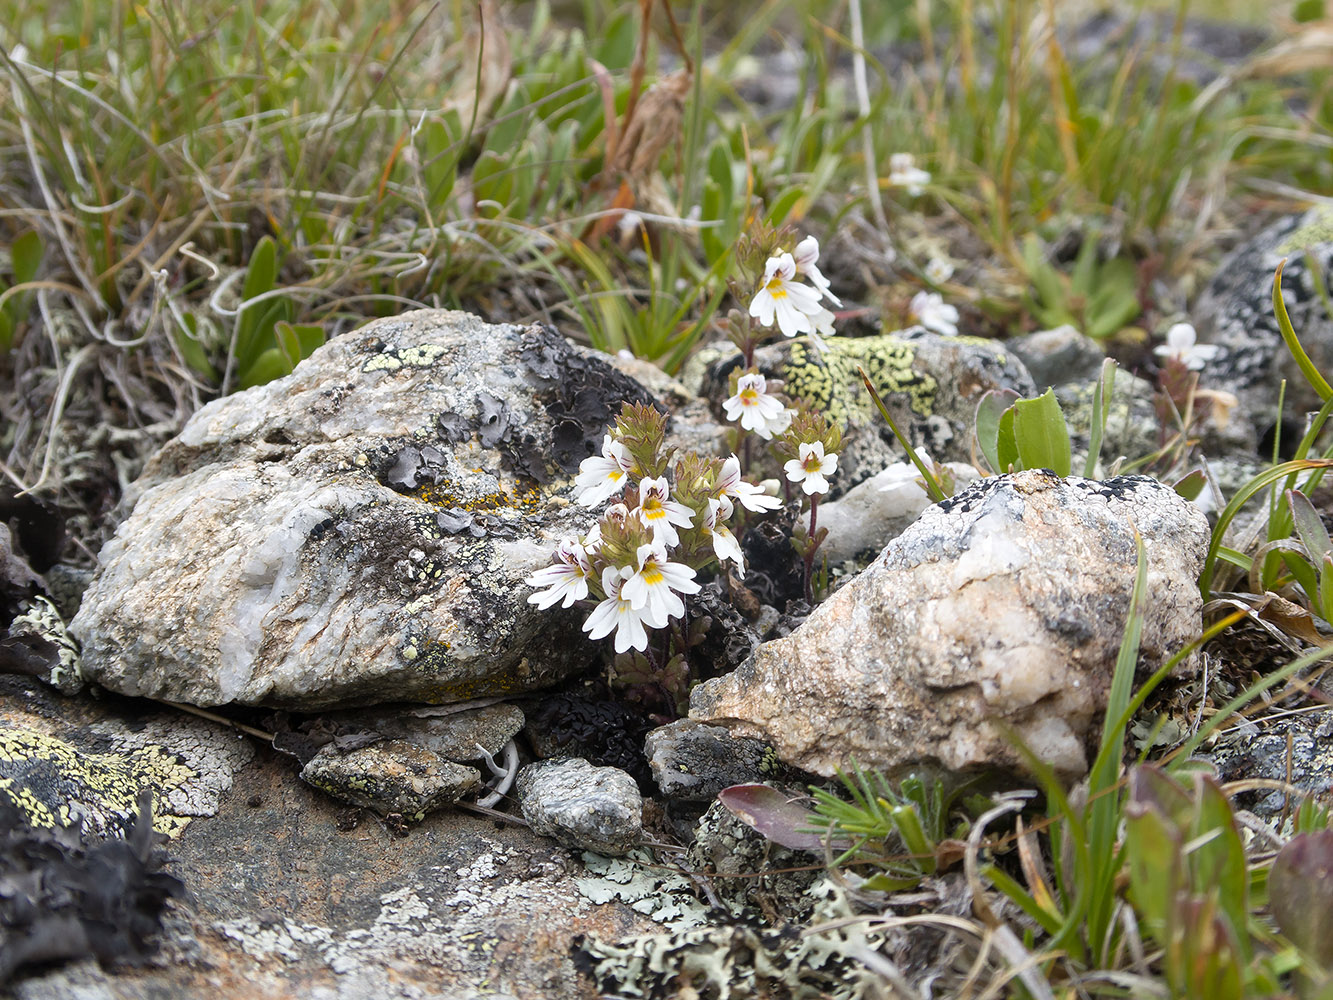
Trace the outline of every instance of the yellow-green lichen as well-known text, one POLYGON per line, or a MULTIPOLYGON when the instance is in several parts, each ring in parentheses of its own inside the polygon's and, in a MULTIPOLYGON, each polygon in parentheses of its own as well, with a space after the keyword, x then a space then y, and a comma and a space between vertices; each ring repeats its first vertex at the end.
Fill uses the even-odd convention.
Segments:
POLYGON ((938 382, 932 377, 913 368, 915 349, 911 343, 889 336, 878 337, 830 340, 822 355, 800 339, 791 344, 789 360, 780 373, 788 393, 806 400, 845 430, 850 420, 860 422, 871 418, 873 405, 861 384, 857 368, 862 367, 883 397, 906 393, 912 411, 927 417, 932 413, 938 382))
POLYGON ((1333 210, 1325 207, 1287 236, 1275 249, 1275 254, 1283 256, 1301 252, 1315 245, 1333 242, 1333 210))
POLYGON ((179 757, 162 747, 148 746, 124 753, 87 753, 59 739, 34 730, 19 728, 0 730, 0 798, 16 806, 33 826, 50 827, 84 824, 100 831, 129 828, 137 811, 137 796, 144 786, 155 788, 154 828, 173 838, 190 822, 190 817, 171 814, 164 805, 167 793, 198 777, 197 772, 183 763, 179 757))
POLYGON ((365 362, 362 367, 362 372, 388 371, 393 372, 405 368, 427 368, 435 364, 445 351, 445 346, 433 344, 424 344, 418 346, 396 349, 379 354, 365 362))
POLYGON ((473 513, 485 513, 505 510, 536 511, 543 499, 541 490, 535 487, 508 486, 492 492, 477 494, 469 494, 466 489, 460 489, 454 484, 446 481, 439 483, 424 483, 409 494, 422 502, 444 509, 460 509, 473 513))

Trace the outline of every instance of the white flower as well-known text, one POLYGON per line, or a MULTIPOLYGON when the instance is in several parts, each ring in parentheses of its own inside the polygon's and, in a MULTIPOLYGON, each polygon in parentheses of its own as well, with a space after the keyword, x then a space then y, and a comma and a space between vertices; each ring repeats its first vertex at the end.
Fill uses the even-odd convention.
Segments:
POLYGON ((743 553, 738 541, 723 521, 727 515, 721 499, 712 498, 708 499, 708 511, 703 520, 702 525, 703 532, 710 537, 715 555, 719 563, 730 559, 736 564, 737 570, 743 577, 744 571, 743 553))
POLYGON ((841 301, 831 293, 829 281, 824 277, 817 265, 819 257, 819 248, 817 240, 812 236, 808 236, 797 244, 792 254, 796 274, 807 276, 816 289, 836 305, 841 305, 841 301))
POLYGON ((944 303, 941 295, 923 290, 915 294, 910 304, 910 317, 918 324, 935 333, 947 336, 956 336, 958 332, 957 324, 959 319, 959 313, 956 307, 944 303))
POLYGON ((665 545, 679 545, 679 537, 675 526, 689 527, 692 523, 693 511, 678 502, 669 499, 669 486, 665 476, 656 479, 648 478, 641 480, 639 487, 640 500, 637 514, 643 525, 652 531, 654 543, 665 545))
POLYGON ((714 488, 715 495, 723 504, 723 516, 727 518, 731 515, 729 498, 733 497, 740 502, 743 507, 753 512, 760 512, 776 509, 781 506, 781 501, 776 497, 768 495, 761 487, 741 480, 739 459, 733 454, 724 462, 714 488))
POLYGON ((604 438, 601 456, 591 456, 582 461, 579 473, 575 480, 575 497, 582 506, 591 507, 599 505, 623 489, 633 465, 633 461, 624 445, 607 434, 604 438))
POLYGON ((924 270, 925 275, 928 280, 937 285, 947 282, 954 272, 954 266, 948 261, 941 258, 932 258, 927 264, 924 270))
POLYGON ((1166 337, 1166 343, 1153 349, 1156 355, 1165 359, 1174 359, 1182 362, 1191 370, 1198 371, 1217 356, 1219 349, 1218 345, 1196 344, 1197 334, 1195 329, 1190 323, 1178 323, 1169 328, 1166 337))
POLYGON ((602 574, 602 585, 607 597, 597 605, 581 628, 594 640, 605 637, 614 629, 616 633, 614 646, 616 654, 623 653, 632 648, 641 651, 647 648, 648 640, 645 624, 646 607, 636 609, 624 593, 624 588, 634 573, 628 568, 606 567, 602 574))
POLYGON ((919 196, 931 180, 931 173, 916 167, 913 155, 909 153, 895 153, 889 158, 890 174, 888 180, 891 186, 906 188, 908 194, 913 197, 919 196))
MULTIPOLYGON (((665 627, 670 619, 684 616, 684 604, 676 592, 690 594, 697 593, 701 588, 694 580, 695 570, 683 564, 670 562, 664 548, 654 544, 646 544, 637 548, 637 570, 629 575, 620 592, 641 615, 642 621, 651 628, 665 627)), ((625 567, 621 572, 626 572, 631 568, 625 567)))
POLYGON ((836 471, 837 465, 837 454, 824 455, 824 443, 817 441, 812 443, 800 443, 798 451, 798 458, 787 461, 784 466, 787 477, 791 482, 801 484, 804 492, 808 495, 827 493, 829 486, 826 476, 836 471))
POLYGON ((775 319, 780 330, 785 336, 792 337, 800 333, 811 333, 814 329, 811 317, 820 311, 819 292, 795 280, 796 266, 792 254, 784 252, 767 260, 763 284, 750 303, 749 314, 758 319, 762 326, 772 326, 775 319))
POLYGON ((563 599, 562 607, 567 608, 588 595, 588 579, 594 574, 585 547, 574 539, 564 539, 559 544, 554 554, 555 562, 551 565, 538 570, 525 579, 529 586, 550 588, 530 595, 527 600, 543 611, 563 599))
POLYGON ((754 373, 739 376, 736 394, 724 401, 723 406, 728 420, 733 421, 739 420, 743 429, 757 433, 762 439, 769 440, 773 434, 785 431, 791 420, 791 413, 777 397, 767 394, 767 380, 762 374, 754 373))

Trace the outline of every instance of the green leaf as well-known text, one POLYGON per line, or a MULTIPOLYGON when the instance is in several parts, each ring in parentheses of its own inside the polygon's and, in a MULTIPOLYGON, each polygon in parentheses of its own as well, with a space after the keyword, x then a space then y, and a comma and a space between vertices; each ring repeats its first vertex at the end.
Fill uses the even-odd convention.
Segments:
POLYGON ((261 352, 250 366, 242 370, 239 379, 239 387, 243 389, 267 383, 290 373, 292 368, 286 356, 277 346, 261 352))
POLYGON ((804 194, 804 190, 801 186, 793 185, 782 190, 773 200, 772 204, 767 213, 766 220, 769 225, 776 228, 780 226, 787 221, 788 216, 804 194))
POLYGON ((1025 469, 1016 441, 1015 428, 1015 408, 1011 406, 1000 415, 997 444, 998 471, 1002 474, 1025 469))
POLYGON ((1276 269, 1272 294, 1272 300, 1276 317, 1283 340, 1307 381, 1323 401, 1328 401, 1333 396, 1333 389, 1318 370, 1300 344, 1292 326, 1286 309, 1281 286, 1282 273, 1286 262, 1285 257, 1276 269))
POLYGON ((1175 482, 1172 487, 1177 494, 1187 500, 1192 501, 1196 500, 1208 482, 1202 469, 1195 469, 1175 482))
POLYGON ((1071 473, 1071 453, 1068 428, 1053 389, 1049 389, 1035 400, 1019 400, 1013 404, 1014 440, 1024 469, 1047 468, 1064 478, 1071 473))
POLYGON ((1118 367, 1114 359, 1106 358, 1102 364, 1099 377, 1095 385, 1092 407, 1089 447, 1084 469, 1084 478, 1094 478, 1101 451, 1112 398, 1116 371, 1118 367))
POLYGON ((975 421, 975 436, 978 448, 992 473, 998 474, 1007 470, 1001 466, 998 451, 1001 419, 1014 401, 1019 398, 1018 393, 1008 389, 994 389, 986 392, 979 401, 975 421))
POLYGON ((0 356, 6 353, 12 348, 14 333, 14 326, 13 322, 9 317, 7 310, 0 309, 0 356))
POLYGON ((1308 498, 1298 490, 1286 490, 1286 497, 1292 516, 1295 531, 1309 554, 1312 560, 1320 560, 1327 554, 1333 551, 1333 543, 1319 515, 1308 498))
POLYGON ((40 236, 36 231, 30 230, 17 237, 11 245, 12 268, 14 276, 14 284, 25 284, 36 279, 44 250, 43 243, 40 236))
POLYGON ((274 333, 276 343, 289 364, 288 373, 325 342, 324 329, 318 325, 304 324, 294 325, 285 321, 280 321, 275 324, 274 333))
POLYGON ((186 330, 179 327, 173 327, 173 336, 182 357, 188 366, 198 374, 216 382, 220 376, 212 364, 207 351, 197 338, 197 319, 191 314, 185 314, 184 319, 186 330))

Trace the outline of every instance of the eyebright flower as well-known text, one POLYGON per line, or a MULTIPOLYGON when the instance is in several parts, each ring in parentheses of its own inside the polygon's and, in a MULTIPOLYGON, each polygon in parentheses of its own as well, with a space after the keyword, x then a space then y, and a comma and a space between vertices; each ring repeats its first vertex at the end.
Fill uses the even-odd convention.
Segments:
POLYGON ((653 532, 654 542, 663 545, 679 545, 679 539, 675 526, 688 527, 692 524, 693 512, 687 507, 669 498, 669 486, 665 477, 641 479, 639 486, 640 501, 637 513, 642 523, 653 532))
POLYGON ((957 336, 959 313, 956 307, 944 304, 941 294, 924 291, 917 292, 910 304, 910 317, 918 324, 935 333, 947 336, 957 336))
POLYGON ((905 188, 910 196, 915 197, 923 193, 925 185, 931 183, 931 173, 916 167, 913 154, 904 152, 891 155, 889 163, 890 171, 888 182, 892 186, 905 188))
POLYGON ((641 651, 647 649, 648 639, 645 627, 646 606, 636 609, 624 593, 624 588, 634 573, 629 567, 621 568, 608 566, 602 571, 601 583, 607 597, 596 606, 582 627, 592 640, 601 639, 615 630, 615 653, 623 653, 632 648, 641 651))
MULTIPOLYGON (((620 592, 622 597, 630 601, 633 607, 641 612, 641 620, 650 627, 661 628, 666 626, 670 618, 677 618, 684 615, 684 603, 676 593, 694 594, 700 590, 699 584, 694 581, 695 570, 683 564, 670 562, 664 548, 654 544, 645 544, 637 549, 637 570, 628 576, 620 592)), ((621 572, 628 572, 631 567, 624 567, 621 572)))
POLYGON ((841 305, 841 301, 831 293, 829 280, 824 277, 817 265, 819 257, 819 246, 815 237, 808 236, 797 244, 792 254, 795 267, 795 273, 799 276, 806 276, 822 296, 826 297, 836 305, 841 305))
POLYGON ((739 376, 736 394, 724 401, 723 408, 729 421, 739 420, 743 429, 754 432, 767 441, 773 434, 783 432, 791 422, 791 413, 777 397, 767 394, 768 381, 762 374, 753 373, 739 376))
POLYGON ((776 509, 781 506, 781 501, 776 497, 766 494, 761 487, 744 481, 741 477, 739 459, 733 454, 724 462, 714 488, 714 495, 722 502, 724 519, 731 516, 730 498, 734 497, 743 507, 753 512, 760 512, 776 509))
POLYGON ((784 466, 787 477, 791 482, 801 484, 803 491, 808 495, 827 493, 830 487, 826 477, 837 470, 837 454, 824 455, 824 443, 817 441, 812 443, 800 443, 798 450, 798 458, 787 461, 784 466))
POLYGON ((820 311, 820 292, 795 280, 796 265, 792 254, 784 252, 767 260, 762 286, 750 303, 749 314, 766 327, 772 326, 775 319, 780 330, 785 336, 793 337, 800 333, 809 333, 815 331, 811 317, 820 311))
POLYGON ((595 507, 622 490, 626 484, 628 475, 633 467, 633 461, 625 445, 606 434, 604 438, 601 456, 590 456, 582 461, 579 473, 575 480, 575 497, 580 504, 587 507, 595 507))
POLYGON ((924 272, 927 279, 937 285, 945 283, 954 274, 954 268, 951 262, 941 258, 932 258, 925 267, 924 272))
POLYGON ((1154 348, 1154 354, 1165 359, 1174 359, 1184 363, 1188 369, 1198 371, 1217 356, 1219 349, 1218 345, 1196 344, 1197 334, 1195 329, 1190 323, 1177 323, 1168 329, 1165 344, 1154 348))
POLYGON ((561 540, 554 554, 555 563, 531 574, 525 581, 529 586, 549 588, 530 595, 528 601, 544 611, 563 599, 561 606, 567 608, 588 595, 588 580, 594 573, 584 545, 571 538, 561 540))
POLYGON ((728 527, 723 522, 727 516, 721 499, 708 498, 708 511, 702 522, 702 530, 711 540, 715 556, 720 563, 730 559, 735 563, 739 573, 744 575, 744 563, 743 554, 738 541, 728 527))

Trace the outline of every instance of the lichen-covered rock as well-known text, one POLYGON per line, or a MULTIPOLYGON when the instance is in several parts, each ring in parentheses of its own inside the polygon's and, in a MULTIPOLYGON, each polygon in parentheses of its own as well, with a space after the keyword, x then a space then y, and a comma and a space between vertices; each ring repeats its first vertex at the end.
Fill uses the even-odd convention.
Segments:
POLYGON ((100 555, 100 570, 70 628, 83 644, 85 672, 114 691, 206 705, 234 702, 302 709, 406 700, 442 702, 535 689, 585 665, 577 612, 539 611, 528 603, 523 578, 545 561, 558 536, 589 528, 592 513, 568 501, 570 475, 595 447, 623 400, 648 401, 638 383, 543 327, 490 326, 464 313, 422 311, 375 322, 324 345, 287 377, 208 404, 154 458, 132 491, 133 511, 100 555))
POLYGON ((18 808, 31 826, 50 828, 74 825, 85 840, 128 836, 136 821, 139 791, 149 787, 154 792, 154 829, 175 838, 194 818, 212 816, 232 784, 233 773, 252 758, 252 746, 220 727, 188 716, 152 713, 130 723, 64 699, 56 700, 33 681, 0 675, 0 801, 18 808))
POLYGON ((762 781, 774 777, 781 765, 772 747, 760 740, 734 737, 725 727, 706 726, 689 719, 680 719, 647 733, 645 748, 656 784, 664 796, 678 801, 705 802, 714 799, 719 791, 731 785, 762 781))
POLYGON ((535 832, 552 837, 564 845, 611 856, 623 855, 639 842, 642 836, 642 799, 634 779, 625 772, 613 767, 596 767, 579 758, 557 758, 528 765, 519 772, 516 797, 523 814, 535 832))
MULTIPOLYGON (((860 338, 831 337, 822 355, 804 338, 782 341, 756 351, 755 363, 766 376, 783 379, 786 394, 805 399, 841 427, 844 439, 831 492, 835 496, 906 456, 865 389, 857 370, 862 366, 914 448, 923 446, 939 461, 969 461, 971 438, 977 401, 989 389, 1010 388, 1028 397, 1034 393, 1033 381, 1020 361, 997 343, 976 338, 939 336, 918 327, 894 334, 860 338)), ((729 376, 741 365, 741 356, 736 352, 709 365, 704 390, 717 408, 729 394, 729 376)))
POLYGON ((574 961, 603 994, 658 1000, 690 994, 720 1000, 770 996, 804 1000, 877 1000, 885 995, 884 980, 856 956, 878 950, 884 939, 884 932, 870 929, 872 921, 851 919, 853 911, 841 892, 825 879, 818 888, 819 903, 815 916, 820 929, 807 932, 797 925, 774 927, 754 922, 704 926, 670 933, 643 936, 612 942, 590 934, 574 940, 574 961))
POLYGON ((1272 305, 1272 288, 1277 265, 1286 257, 1282 283, 1285 306, 1301 344, 1321 372, 1333 371, 1333 319, 1325 310, 1318 284, 1333 285, 1333 210, 1323 206, 1280 219, 1227 256, 1195 305, 1193 319, 1201 338, 1224 349, 1216 359, 1208 362, 1201 374, 1201 385, 1226 389, 1240 397, 1242 416, 1258 423, 1260 432, 1274 424, 1279 380, 1287 379, 1287 406, 1297 411, 1319 408, 1320 402, 1283 343, 1272 305))
POLYGON ((787 763, 828 776, 855 757, 861 766, 887 768, 933 757, 951 769, 1019 763, 1018 754, 994 721, 1004 723, 1057 772, 1074 779, 1087 769, 1087 746, 1105 702, 1126 619, 1136 567, 1135 527, 1146 542, 1148 596, 1140 653, 1142 665, 1155 668, 1199 633, 1201 600, 1195 581, 1209 540, 1204 515, 1169 489, 1146 477, 1123 477, 1102 482, 1058 478, 1044 470, 984 479, 923 513, 868 569, 826 601, 791 635, 765 644, 736 672, 694 688, 690 717, 725 724, 735 733, 769 739, 787 763))
POLYGON ((428 813, 453 802, 480 787, 480 774, 476 769, 452 762, 428 749, 399 740, 386 740, 344 752, 334 744, 325 745, 302 769, 301 778, 309 784, 341 800, 372 809, 384 815, 396 813, 411 821, 419 821, 428 813))

